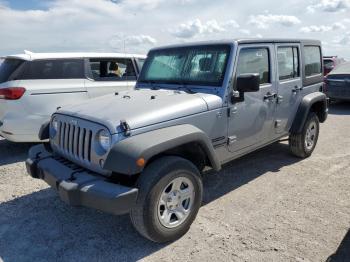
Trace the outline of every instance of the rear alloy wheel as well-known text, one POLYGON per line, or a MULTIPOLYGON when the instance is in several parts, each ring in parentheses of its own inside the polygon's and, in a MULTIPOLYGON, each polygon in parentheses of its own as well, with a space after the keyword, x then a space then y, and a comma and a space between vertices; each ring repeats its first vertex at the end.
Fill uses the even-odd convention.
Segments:
POLYGON ((176 156, 167 156, 158 159, 148 165, 142 173, 137 184, 139 191, 138 199, 130 214, 131 220, 136 230, 143 236, 155 242, 159 243, 172 241, 177 239, 184 235, 189 229, 197 214, 202 202, 202 193, 203 189, 201 177, 199 171, 194 164, 187 160, 176 156))
POLYGON ((310 112, 304 125, 301 133, 292 133, 289 138, 289 146, 292 153, 296 156, 302 158, 306 158, 310 156, 314 150, 316 146, 318 140, 319 132, 319 120, 317 116, 314 112, 310 112))

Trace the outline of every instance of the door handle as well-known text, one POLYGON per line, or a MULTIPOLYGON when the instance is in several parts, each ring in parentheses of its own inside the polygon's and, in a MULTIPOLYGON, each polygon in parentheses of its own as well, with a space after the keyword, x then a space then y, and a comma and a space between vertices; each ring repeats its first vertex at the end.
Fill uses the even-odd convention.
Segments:
POLYGON ((297 93, 299 91, 303 90, 303 87, 301 87, 295 86, 292 90, 293 93, 297 93))
POLYGON ((272 93, 268 92, 264 97, 264 100, 271 100, 276 98, 277 96, 277 94, 276 93, 272 93))

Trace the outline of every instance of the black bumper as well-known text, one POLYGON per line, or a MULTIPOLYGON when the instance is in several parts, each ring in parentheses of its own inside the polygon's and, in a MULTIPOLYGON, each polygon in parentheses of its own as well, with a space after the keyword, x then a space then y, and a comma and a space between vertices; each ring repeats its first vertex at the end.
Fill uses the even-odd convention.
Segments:
POLYGON ((83 206, 92 208, 117 215, 127 214, 136 202, 139 189, 127 187, 109 182, 105 177, 81 168, 67 161, 63 161, 48 152, 42 144, 31 148, 29 152, 29 156, 26 162, 27 172, 34 178, 42 179, 54 189, 58 191, 60 198, 67 203, 74 206, 83 206))

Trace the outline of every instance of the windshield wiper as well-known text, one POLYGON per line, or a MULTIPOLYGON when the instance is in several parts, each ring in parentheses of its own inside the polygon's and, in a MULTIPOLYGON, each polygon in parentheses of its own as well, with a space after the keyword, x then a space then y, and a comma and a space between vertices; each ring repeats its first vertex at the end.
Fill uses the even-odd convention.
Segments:
POLYGON ((178 88, 178 89, 183 90, 190 94, 194 94, 197 93, 190 88, 188 87, 187 86, 185 83, 179 81, 175 81, 171 83, 174 84, 181 85, 178 88))
POLYGON ((143 80, 139 82, 147 84, 149 84, 151 87, 150 86, 151 90, 159 90, 160 88, 159 86, 155 86, 156 83, 157 85, 157 82, 152 80, 143 80))

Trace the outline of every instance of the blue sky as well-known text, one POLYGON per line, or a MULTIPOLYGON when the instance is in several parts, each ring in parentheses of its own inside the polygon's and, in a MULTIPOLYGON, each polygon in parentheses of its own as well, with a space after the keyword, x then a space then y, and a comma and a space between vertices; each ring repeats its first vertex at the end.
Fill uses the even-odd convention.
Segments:
POLYGON ((248 1, 226 0, 97 0, 0 0, 0 22, 1 38, 0 55, 4 55, 23 52, 24 49, 36 52, 83 51, 108 51, 146 53, 148 49, 158 45, 213 39, 273 37, 271 38, 310 38, 322 40, 325 54, 330 55, 339 55, 350 59, 350 0, 300 0, 288 1, 266 0, 262 1, 254 0, 248 1))
POLYGON ((1 1, 4 3, 9 7, 16 10, 29 10, 34 9, 47 10, 50 5, 51 0, 45 0, 47 1, 39 0, 24 0, 26 1, 20 0, 9 0, 5 1, 1 1))

